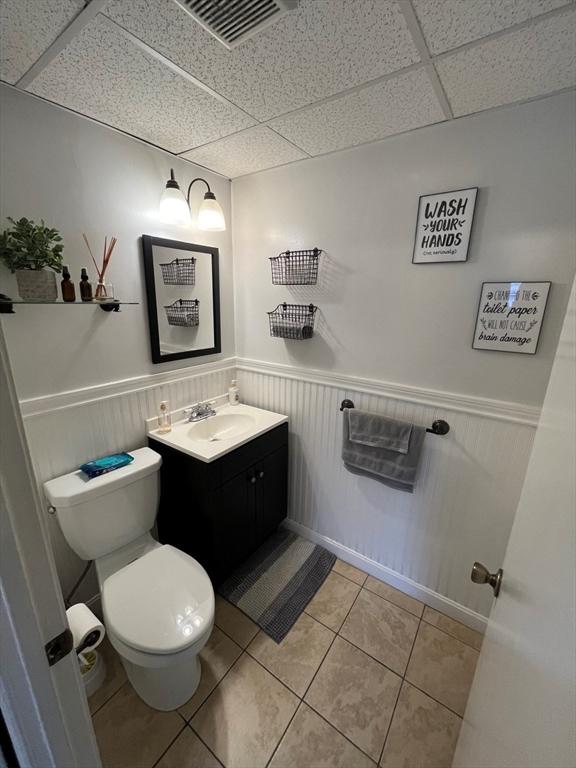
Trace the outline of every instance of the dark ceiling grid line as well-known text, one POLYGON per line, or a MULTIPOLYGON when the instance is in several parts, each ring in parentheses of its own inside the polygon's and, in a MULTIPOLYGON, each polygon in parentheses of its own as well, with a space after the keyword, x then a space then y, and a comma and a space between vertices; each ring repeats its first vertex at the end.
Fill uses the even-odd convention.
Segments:
POLYGON ((257 118, 222 94, 209 86, 190 72, 174 62, 164 54, 158 51, 140 38, 104 13, 100 13, 101 17, 108 23, 112 25, 128 40, 154 58, 173 72, 204 91, 217 100, 241 112, 246 116, 255 121, 255 125, 259 123, 257 118))
POLYGON ((102 8, 107 4, 108 0, 93 0, 83 7, 75 17, 38 58, 27 71, 15 84, 17 88, 25 90, 33 81, 64 49, 82 30, 85 26, 97 16, 102 8))
MULTIPOLYGON (((290 141, 278 131, 272 128, 270 124, 281 118, 292 116, 331 102, 379 84, 388 80, 394 79, 401 76, 425 67, 422 61, 419 61, 407 66, 356 85, 296 108, 259 122, 258 125, 268 127, 284 139, 290 141)), ((224 137, 184 150, 184 153, 222 141, 229 136, 233 136, 250 130, 257 126, 248 126, 232 133, 224 137)), ((297 147, 300 151, 307 152, 301 148, 297 147)))
POLYGON ((452 108, 435 66, 434 61, 427 44, 418 19, 412 4, 411 0, 398 0, 398 4, 406 22, 410 34, 421 58, 423 64, 424 64, 436 96, 447 120, 453 119, 454 116, 452 108))
MULTIPOLYGON (((25 90, 38 76, 74 39, 88 23, 99 15, 135 45, 175 73, 223 104, 236 110, 255 123, 215 139, 176 153, 97 118, 92 118, 74 109, 68 110, 145 143, 159 148, 171 155, 193 162, 184 155, 194 150, 213 145, 261 126, 266 128, 307 157, 311 157, 310 153, 271 124, 279 118, 295 115, 401 76, 406 73, 424 69, 443 114, 447 120, 459 119, 469 113, 456 117, 435 64, 457 53, 480 46, 492 40, 504 37, 520 30, 534 26, 543 21, 570 12, 574 7, 576 0, 570 0, 559 7, 550 10, 436 54, 431 53, 412 0, 395 0, 403 16, 410 36, 416 48, 420 61, 342 90, 299 107, 262 120, 251 113, 205 83, 108 16, 104 11, 108 0, 90 0, 15 84, 18 89, 25 90)), ((513 104, 519 104, 574 89, 570 87, 479 110, 481 112, 513 104)), ((321 156, 345 149, 381 141, 388 136, 320 153, 321 156)), ((416 127, 392 135, 396 135, 420 129, 416 127)), ((63 105, 43 99, 65 109, 63 105)), ((283 163, 301 162, 297 159, 283 163)))
POLYGON ((456 54, 479 46, 489 41, 495 40, 521 30, 538 24, 548 19, 564 14, 573 9, 576 4, 576 0, 568 0, 567 3, 559 7, 509 26, 505 28, 454 47, 440 53, 431 56, 433 62, 448 58, 456 54))
POLYGON ((295 148, 304 153, 309 159, 312 155, 306 150, 298 145, 297 143, 283 135, 282 133, 268 124, 262 124, 270 131, 271 131, 280 137, 284 141, 290 144, 295 148))

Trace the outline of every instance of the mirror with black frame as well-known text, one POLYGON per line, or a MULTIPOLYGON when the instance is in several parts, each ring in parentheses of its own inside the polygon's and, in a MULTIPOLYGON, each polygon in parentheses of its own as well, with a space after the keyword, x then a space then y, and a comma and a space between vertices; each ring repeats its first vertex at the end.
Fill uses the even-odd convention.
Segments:
POLYGON ((221 352, 218 248, 144 235, 142 241, 152 356, 152 362, 158 363, 221 352))

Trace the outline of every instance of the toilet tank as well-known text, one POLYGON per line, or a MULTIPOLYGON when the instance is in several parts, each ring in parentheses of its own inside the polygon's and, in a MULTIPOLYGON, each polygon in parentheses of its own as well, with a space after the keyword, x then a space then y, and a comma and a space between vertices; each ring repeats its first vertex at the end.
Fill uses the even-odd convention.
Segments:
POLYGON ((162 461, 161 456, 149 448, 142 448, 129 452, 135 459, 129 465, 92 479, 79 470, 46 482, 44 487, 47 498, 55 510, 62 531, 69 545, 84 560, 97 559, 129 543, 151 530, 154 524, 158 506, 160 486, 159 471, 162 461))

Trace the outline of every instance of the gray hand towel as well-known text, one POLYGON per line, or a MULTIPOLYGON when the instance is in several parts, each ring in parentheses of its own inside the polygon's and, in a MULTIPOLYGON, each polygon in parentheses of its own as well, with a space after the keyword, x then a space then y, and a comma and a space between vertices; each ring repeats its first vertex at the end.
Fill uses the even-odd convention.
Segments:
POLYGON ((413 493, 414 489, 421 452, 426 432, 425 428, 396 421, 374 414, 354 410, 346 409, 344 413, 343 428, 343 444, 342 457, 347 469, 357 474, 367 474, 393 488, 413 493), (381 446, 386 442, 387 424, 390 431, 390 444, 403 448, 408 434, 407 453, 381 446), (356 431, 352 432, 352 423, 356 431), (371 435, 373 439, 370 444, 371 435))
POLYGON ((403 454, 408 453, 413 425, 384 417, 380 415, 348 408, 349 430, 349 439, 353 442, 376 448, 383 448, 403 454))

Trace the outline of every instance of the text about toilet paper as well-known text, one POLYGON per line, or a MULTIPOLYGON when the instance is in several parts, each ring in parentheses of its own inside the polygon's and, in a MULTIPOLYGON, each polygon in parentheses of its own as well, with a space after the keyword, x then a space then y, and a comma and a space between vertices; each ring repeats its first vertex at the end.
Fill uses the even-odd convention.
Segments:
POLYGON ((473 348, 531 354, 536 352, 551 282, 517 282, 495 283, 483 283, 479 304, 473 344, 473 348))

